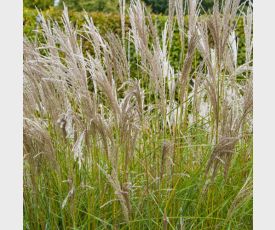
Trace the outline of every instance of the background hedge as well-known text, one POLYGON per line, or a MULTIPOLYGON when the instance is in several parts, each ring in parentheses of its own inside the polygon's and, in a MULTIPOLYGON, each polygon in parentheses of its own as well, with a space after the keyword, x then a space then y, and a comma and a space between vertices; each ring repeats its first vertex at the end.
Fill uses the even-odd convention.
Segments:
MULTIPOLYGON (((121 32, 120 15, 116 13, 91 12, 87 14, 92 17, 95 25, 98 27, 100 32, 104 35, 106 32, 111 31, 120 34, 121 32)), ((34 9, 24 8, 23 13, 24 36, 28 37, 30 39, 35 39, 35 31, 37 27, 36 18, 38 14, 38 11, 34 9)), ((245 63, 245 40, 243 26, 243 21, 241 17, 237 23, 236 35, 237 35, 239 49, 238 58, 238 65, 245 63)), ((176 69, 179 65, 179 59, 181 47, 180 46, 180 39, 179 34, 176 28, 174 35, 170 59, 172 66, 176 69)), ((52 7, 48 9, 43 11, 43 15, 47 18, 51 18, 61 23, 62 10, 52 7)), ((81 12, 70 10, 69 12, 69 16, 72 22, 80 28, 84 21, 84 17, 83 12, 81 12)), ((153 20, 156 21, 161 33, 161 30, 164 26, 167 16, 159 15, 153 15, 153 20)), ((126 31, 130 26, 129 17, 126 17, 126 31)), ((84 44, 84 49, 90 49, 89 44, 84 44)), ((197 52, 197 62, 201 58, 197 52)), ((189 25, 187 24, 188 19, 186 16, 185 21, 186 21, 185 25, 189 25)), ((130 50, 134 52, 134 48, 130 50)))

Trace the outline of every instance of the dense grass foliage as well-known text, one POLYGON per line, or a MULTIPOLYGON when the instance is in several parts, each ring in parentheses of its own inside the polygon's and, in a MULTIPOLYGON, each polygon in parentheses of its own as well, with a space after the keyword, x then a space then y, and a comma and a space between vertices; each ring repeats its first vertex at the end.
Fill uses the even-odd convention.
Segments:
POLYGON ((251 7, 238 19, 237 11, 242 9, 239 5, 240 0, 226 0, 222 8, 215 4, 212 15, 200 17, 198 1, 189 1, 186 9, 188 17, 183 16, 184 8, 182 0, 170 0, 168 17, 152 16, 138 0, 132 1, 127 12, 124 1, 120 1, 120 16, 116 15, 69 13, 66 7, 61 18, 58 11, 45 11, 35 35, 34 31, 36 12, 31 10, 24 10, 24 229, 198 229, 252 229, 252 164, 253 158, 252 131, 252 11, 251 7), (243 42, 241 50, 236 39, 238 32, 243 42), (50 15, 55 20, 48 20, 50 15))

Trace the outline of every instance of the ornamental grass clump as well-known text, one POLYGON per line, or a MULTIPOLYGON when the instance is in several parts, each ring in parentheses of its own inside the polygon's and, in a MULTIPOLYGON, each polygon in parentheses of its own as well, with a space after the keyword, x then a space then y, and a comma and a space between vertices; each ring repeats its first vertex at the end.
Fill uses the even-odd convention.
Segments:
POLYGON ((91 17, 84 13, 85 23, 79 28, 71 23, 65 4, 61 23, 45 18, 40 11, 41 23, 35 41, 24 37, 24 222, 26 229, 50 228, 117 229, 128 227, 135 229, 186 229, 223 228, 231 224, 232 228, 247 229, 252 225, 250 216, 252 195, 251 166, 251 150, 253 93, 252 86, 252 8, 251 3, 245 11, 239 0, 225 0, 221 6, 215 1, 212 14, 202 17, 200 1, 169 0, 169 15, 164 26, 160 28, 157 21, 140 0, 133 0, 127 10, 124 0, 120 0, 121 35, 110 31, 103 36, 91 17), (239 51, 236 29, 237 20, 243 20, 244 27, 246 62, 238 66, 239 51), (181 43, 178 51, 179 66, 175 67, 171 63, 172 50, 177 38, 181 43), (128 30, 125 25, 127 15, 131 24, 128 30), (89 49, 82 48, 84 43, 89 45, 89 49), (180 37, 174 36, 177 29, 180 37))

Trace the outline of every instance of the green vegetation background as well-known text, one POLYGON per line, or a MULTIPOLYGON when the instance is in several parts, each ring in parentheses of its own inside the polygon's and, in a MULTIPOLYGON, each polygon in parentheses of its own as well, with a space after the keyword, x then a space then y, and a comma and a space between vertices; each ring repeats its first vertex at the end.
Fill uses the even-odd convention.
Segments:
MULTIPOLYGON (((115 12, 103 13, 105 12, 88 12, 88 15, 92 17, 95 25, 99 28, 100 32, 104 35, 106 32, 111 31, 120 34, 121 32, 121 24, 120 17, 119 13, 115 12)), ((40 27, 37 25, 36 18, 39 12, 35 9, 28 8, 24 7, 23 13, 24 35, 30 39, 35 39, 36 34, 35 30, 40 27)), ((238 20, 236 32, 238 46, 238 64, 240 65, 245 62, 245 40, 243 26, 243 21, 241 17, 238 20)), ((175 69, 179 66, 180 47, 180 36, 176 27, 173 41, 170 59, 172 65, 175 69)), ((62 8, 57 8, 51 7, 42 11, 46 18, 51 18, 61 23, 62 8)), ((73 22, 79 29, 84 22, 84 16, 83 12, 73 10, 69 10, 69 15, 72 22, 73 22)), ((157 23, 160 29, 158 33, 161 33, 161 28, 163 28, 165 23, 167 19, 167 15, 154 15, 154 19, 157 23)), ((86 50, 90 50, 89 44, 84 43, 82 47, 86 50)), ((129 19, 130 18, 126 17, 126 31, 130 25, 129 19)), ((201 57, 198 55, 196 55, 197 61, 199 61, 201 57)), ((185 21, 186 21, 185 25, 189 25, 187 24, 188 18, 186 15, 185 21)), ((131 49, 132 55, 134 55, 134 49, 131 49)), ((186 47, 187 49, 187 42, 186 47)))
MULTIPOLYGON (((63 3, 63 2, 67 5, 69 9, 74 9, 72 10, 80 11, 84 9, 87 11, 113 12, 118 12, 118 1, 110 0, 60 0, 58 6, 58 7, 62 7, 63 3), (115 2, 116 4, 113 3, 115 2)), ((151 8, 152 12, 158 14, 167 14, 168 10, 168 4, 169 0, 143 0, 144 3, 150 8, 151 8)), ((54 1, 52 0, 24 0, 24 7, 30 8, 34 8, 36 7, 43 10, 48 9, 54 5, 54 1)), ((202 6, 206 12, 210 10, 213 6, 214 0, 203 0, 201 4, 202 4, 202 6)), ((126 3, 129 4, 130 0, 126 0, 126 3)), ((241 0, 241 3, 243 3, 247 0, 241 0)))

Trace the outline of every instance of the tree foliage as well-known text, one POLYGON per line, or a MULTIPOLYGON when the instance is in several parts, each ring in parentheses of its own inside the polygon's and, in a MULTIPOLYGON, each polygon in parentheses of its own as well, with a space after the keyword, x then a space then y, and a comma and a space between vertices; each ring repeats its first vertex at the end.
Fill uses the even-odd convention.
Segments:
POLYGON ((166 14, 168 11, 168 2, 170 1, 166 0, 144 0, 145 4, 151 7, 153 13, 159 13, 166 14))
MULTIPOLYGON (((119 6, 118 0, 59 0, 59 7, 62 8, 64 2, 70 10, 80 11, 85 10, 89 12, 95 11, 100 12, 118 12, 119 6)), ((142 0, 151 9, 153 13, 158 14, 168 14, 168 4, 169 0, 142 0)), ((24 7, 30 8, 34 8, 36 7, 43 10, 48 8, 54 5, 54 0, 24 0, 24 7)), ((203 0, 201 3, 203 9, 207 12, 213 8, 214 0, 203 0)), ((248 2, 245 0, 240 0, 241 3, 248 2)), ((126 0, 126 3, 129 4, 130 0, 126 0)), ((189 0, 183 0, 184 4, 189 0)), ((224 0, 218 0, 221 2, 224 0)))

